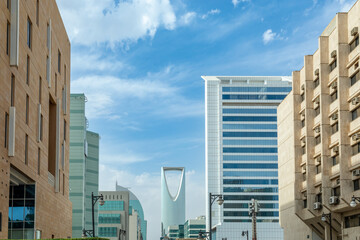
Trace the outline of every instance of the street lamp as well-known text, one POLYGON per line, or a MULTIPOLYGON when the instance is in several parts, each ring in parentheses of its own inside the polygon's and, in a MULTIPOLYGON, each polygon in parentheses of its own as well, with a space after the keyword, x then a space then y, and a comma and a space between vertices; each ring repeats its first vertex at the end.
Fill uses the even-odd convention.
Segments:
POLYGON ((248 230, 244 231, 242 231, 242 236, 246 236, 245 235, 247 236, 247 240, 248 240, 248 233, 249 235, 248 230))
POLYGON ((351 207, 356 207, 358 201, 359 203, 360 201, 360 197, 357 197, 353 196, 351 201, 350 204, 351 207))
POLYGON ((332 240, 332 224, 331 217, 331 213, 326 214, 324 213, 323 212, 321 219, 321 221, 326 222, 327 219, 329 219, 330 231, 330 240, 332 240))
POLYGON ((121 229, 119 231, 119 238, 120 240, 124 238, 121 237, 124 236, 126 233, 126 231, 121 229))
POLYGON ((102 194, 98 196, 94 196, 93 191, 91 196, 92 200, 92 227, 93 237, 97 236, 95 234, 95 227, 94 212, 94 208, 97 201, 99 200, 100 207, 101 205, 102 207, 105 203, 104 199, 102 194))
POLYGON ((209 210, 209 226, 208 239, 211 240, 212 240, 212 233, 211 235, 212 229, 212 215, 211 217, 212 209, 212 204, 217 200, 218 205, 221 206, 224 202, 224 200, 222 194, 215 194, 209 193, 209 205, 210 203, 209 210))
POLYGON ((82 238, 86 238, 89 234, 90 237, 95 237, 93 235, 93 231, 91 230, 87 230, 83 229, 82 232, 82 238))

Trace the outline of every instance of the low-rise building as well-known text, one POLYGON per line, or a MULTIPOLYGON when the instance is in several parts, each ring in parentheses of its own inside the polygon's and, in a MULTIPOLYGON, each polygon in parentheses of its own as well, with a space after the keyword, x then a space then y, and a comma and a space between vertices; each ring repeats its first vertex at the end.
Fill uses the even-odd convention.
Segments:
POLYGON ((184 238, 195 239, 197 239, 200 231, 202 232, 206 232, 206 220, 205 216, 201 216, 194 219, 190 219, 185 222, 184 227, 184 238))

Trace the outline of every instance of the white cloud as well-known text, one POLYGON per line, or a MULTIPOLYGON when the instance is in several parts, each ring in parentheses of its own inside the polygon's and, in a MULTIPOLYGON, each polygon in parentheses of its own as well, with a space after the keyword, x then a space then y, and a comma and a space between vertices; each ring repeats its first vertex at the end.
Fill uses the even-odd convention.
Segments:
POLYGON ((269 29, 267 30, 263 33, 263 40, 264 44, 268 44, 270 42, 274 40, 277 35, 274 31, 273 33, 271 29, 269 29))
MULTIPOLYGON (((140 200, 144 210, 145 219, 149 222, 147 227, 148 231, 147 239, 160 239, 161 205, 160 170, 156 173, 150 173, 134 174, 130 172, 122 170, 118 170, 112 166, 100 164, 100 190, 104 191, 108 190, 111 191, 115 190, 115 182, 124 187, 128 187, 140 200)), ((204 176, 192 170, 186 173, 186 219, 194 218, 200 215, 205 215, 205 210, 204 204, 205 200, 205 189, 204 176)))
POLYGON ((241 2, 249 2, 252 0, 232 0, 232 5, 233 3, 234 7, 238 7, 236 6, 241 2))
POLYGON ((318 2, 318 0, 313 0, 312 3, 312 4, 309 8, 305 9, 304 14, 305 16, 309 15, 309 14, 316 6, 318 2))
POLYGON ((211 15, 215 15, 220 14, 221 11, 218 9, 213 9, 207 12, 207 13, 202 15, 201 18, 202 19, 206 19, 207 17, 211 15))
POLYGON ((58 5, 65 23, 66 28, 72 42, 88 45, 95 44, 106 43, 112 46, 118 43, 124 43, 133 42, 145 37, 153 37, 160 26, 170 30, 174 29, 176 24, 176 17, 172 6, 169 0, 139 0, 121 1, 116 5, 113 0, 57 0, 58 5))
POLYGON ((180 19, 180 24, 183 25, 187 25, 191 23, 195 18, 196 17, 196 13, 194 12, 187 12, 187 13, 183 15, 180 19))

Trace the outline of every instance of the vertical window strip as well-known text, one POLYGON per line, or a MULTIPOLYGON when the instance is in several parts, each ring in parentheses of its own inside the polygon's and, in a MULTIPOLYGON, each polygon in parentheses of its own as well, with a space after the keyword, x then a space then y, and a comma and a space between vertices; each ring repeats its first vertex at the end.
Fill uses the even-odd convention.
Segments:
POLYGON ((39 104, 41 104, 42 90, 42 79, 43 78, 39 77, 39 104))
POLYGON ((37 0, 36 5, 36 23, 38 27, 39 25, 39 0, 37 0))
POLYGON ((15 102, 15 77, 12 73, 11 80, 11 101, 10 99, 11 103, 12 108, 13 107, 15 102))
POLYGON ((28 136, 26 133, 25 138, 25 163, 27 166, 28 162, 28 136))
POLYGON ((30 49, 32 48, 32 24, 30 19, 28 16, 27 27, 27 44, 30 49))
POLYGON ((9 115, 6 111, 5 113, 5 127, 4 142, 4 147, 7 148, 8 146, 8 140, 9 124, 9 115))
POLYGON ((26 84, 29 85, 30 73, 30 58, 31 57, 27 56, 27 60, 26 73, 26 84))
POLYGON ((6 54, 9 55, 10 49, 10 24, 7 20, 7 28, 6 43, 6 54))
POLYGON ((61 73, 61 53, 59 49, 58 52, 58 72, 61 73))
POLYGON ((30 96, 26 95, 26 124, 29 124, 29 97, 30 96))
POLYGON ((38 160, 37 158, 38 162, 38 175, 42 174, 41 173, 40 162, 41 164, 41 150, 42 149, 38 148, 38 160))

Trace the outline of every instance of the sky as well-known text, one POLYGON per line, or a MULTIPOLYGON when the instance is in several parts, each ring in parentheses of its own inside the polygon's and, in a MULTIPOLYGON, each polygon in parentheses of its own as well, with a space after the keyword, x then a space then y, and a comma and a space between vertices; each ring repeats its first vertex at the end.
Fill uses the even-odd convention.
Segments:
MULTIPOLYGON (((204 82, 201 75, 250 75, 289 76, 295 70, 300 70, 303 65, 304 55, 313 54, 318 46, 318 37, 337 12, 349 10, 356 0, 138 0, 57 0, 60 11, 72 45, 71 62, 71 93, 85 93, 87 97, 86 114, 90 122, 89 130, 100 133, 100 190, 115 190, 115 182, 132 190, 142 203, 148 224, 148 240, 155 240, 160 238, 160 172, 161 166, 184 166, 186 170, 186 218, 190 219, 205 214, 205 127, 204 104, 204 82)), ((175 178, 169 178, 172 185, 176 185, 175 178)))

